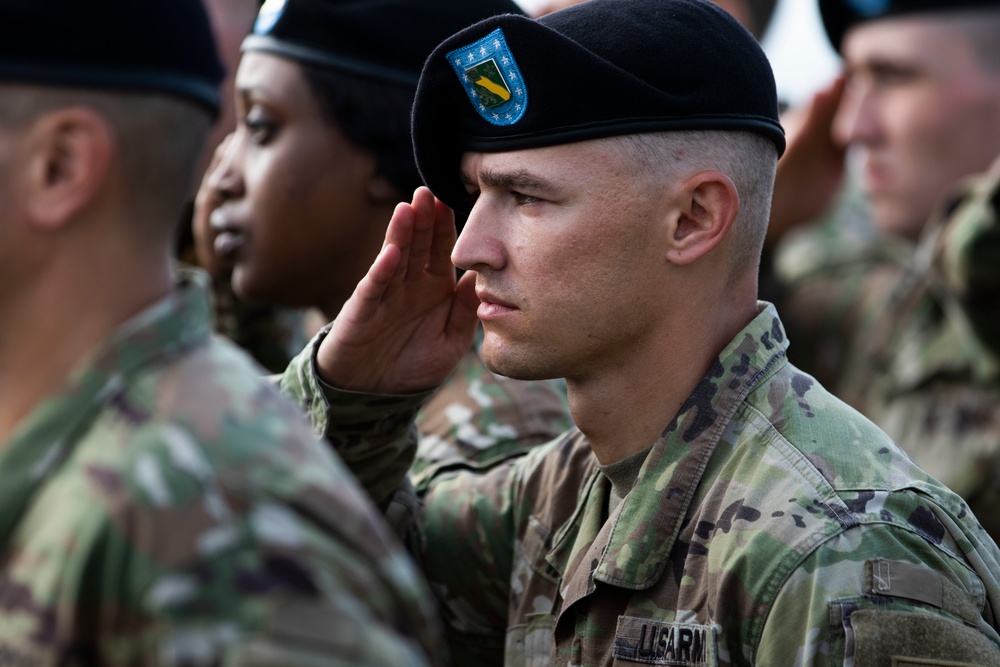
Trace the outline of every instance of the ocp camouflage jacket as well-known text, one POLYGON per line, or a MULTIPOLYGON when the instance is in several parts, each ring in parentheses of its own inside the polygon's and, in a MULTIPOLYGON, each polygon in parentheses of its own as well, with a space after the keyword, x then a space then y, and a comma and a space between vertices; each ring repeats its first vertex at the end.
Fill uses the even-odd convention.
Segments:
POLYGON ((67 378, 65 384, 18 424, 11 438, 0 447, 0 666, 192 666, 436 664, 425 655, 442 653, 437 623, 427 590, 401 545, 392 539, 377 512, 340 461, 317 439, 295 407, 259 379, 261 370, 233 346, 211 337, 206 277, 199 272, 184 272, 176 290, 124 323, 67 378))
MULTIPOLYGON (((486 473, 454 472, 437 476, 424 496, 411 541, 441 605, 448 628, 453 662, 459 665, 773 665, 816 664, 889 665, 892 656, 1000 665, 995 609, 1000 602, 1000 553, 958 497, 916 468, 886 435, 786 361, 786 337, 773 307, 762 304, 760 314, 729 344, 676 415, 663 415, 666 425, 624 501, 608 516, 609 480, 602 474, 586 439, 578 430, 486 473)), ((377 397, 328 391, 325 398, 312 380, 295 387, 299 399, 326 408, 325 432, 363 479, 375 479, 376 459, 393 460, 415 443, 410 420, 420 397, 377 397)), ((298 378, 308 378, 309 358, 299 358, 298 378)))

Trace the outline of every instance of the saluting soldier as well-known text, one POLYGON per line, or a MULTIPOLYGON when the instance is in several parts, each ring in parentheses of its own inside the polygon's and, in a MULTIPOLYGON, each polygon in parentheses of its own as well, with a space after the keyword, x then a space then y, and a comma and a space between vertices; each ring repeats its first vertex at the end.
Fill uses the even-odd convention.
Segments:
MULTIPOLYGON (((1000 229, 989 220, 996 215, 995 204, 980 207, 981 223, 973 236, 952 230, 959 223, 951 214, 969 188, 968 180, 988 170, 1000 153, 1000 5, 994 0, 897 0, 864 4, 847 0, 820 1, 826 32, 845 60, 845 84, 814 106, 810 128, 790 141, 787 164, 779 165, 779 180, 794 171, 802 181, 822 182, 825 173, 843 171, 842 154, 834 150, 798 151, 811 141, 851 148, 859 159, 864 213, 877 233, 858 249, 840 251, 810 243, 810 232, 777 249, 777 266, 783 285, 778 300, 793 339, 802 343, 791 350, 792 360, 828 384, 830 390, 882 427, 922 467, 963 496, 995 540, 1000 538, 1000 369, 997 323, 1000 304, 995 247, 1000 243, 1000 229), (946 263, 964 266, 961 276, 947 269, 946 263)), ((850 224, 839 211, 829 218, 832 229, 842 230, 850 224)), ((784 193, 791 198, 809 198, 801 189, 784 193)))
POLYGON ((777 159, 784 147, 772 72, 754 38, 714 4, 696 0, 594 0, 533 20, 510 16, 489 19, 449 37, 429 58, 418 87, 413 120, 417 162, 429 187, 395 212, 383 251, 324 339, 295 362, 291 372, 315 379, 298 398, 327 408, 331 432, 353 468, 366 474, 414 446, 409 428, 420 394, 444 378, 471 336, 476 315, 485 323, 484 361, 500 373, 527 379, 565 376, 577 430, 485 474, 441 474, 430 483, 413 529, 414 545, 441 604, 453 656, 458 664, 555 665, 799 665, 1000 664, 998 550, 959 497, 916 467, 888 436, 787 361, 789 342, 774 306, 757 301, 757 275, 777 159), (489 59, 501 65, 508 101, 489 104, 465 74, 489 59), (471 212, 450 256, 467 273, 458 281, 447 257, 455 238, 447 206, 471 212))

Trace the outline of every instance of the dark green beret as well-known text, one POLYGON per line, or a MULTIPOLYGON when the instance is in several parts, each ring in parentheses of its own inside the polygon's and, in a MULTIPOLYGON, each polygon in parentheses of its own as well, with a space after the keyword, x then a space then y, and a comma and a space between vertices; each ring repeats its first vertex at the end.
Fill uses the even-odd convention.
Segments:
POLYGON ((416 94, 412 123, 416 161, 424 181, 439 198, 460 211, 468 208, 467 195, 458 175, 463 151, 502 152, 618 135, 668 130, 749 130, 773 140, 779 154, 784 150, 784 135, 779 122, 775 83, 768 60, 753 36, 725 11, 705 0, 591 0, 534 20, 517 16, 492 17, 446 39, 427 60, 416 94))
POLYGON ((524 14, 514 0, 267 0, 261 10, 251 35, 244 41, 243 50, 261 50, 368 78, 415 88, 425 59, 440 41, 457 31, 490 16, 508 13, 524 14))
POLYGON ((16 81, 49 85, 163 92, 195 101, 217 114, 219 103, 219 85, 225 73, 217 55, 210 24, 201 0, 103 0, 91 2, 80 0, 0 0, 0 81, 16 81))
POLYGON ((996 0, 819 0, 822 19, 828 38, 839 53, 845 33, 853 26, 863 22, 908 14, 963 10, 982 8, 1000 9, 1000 1, 996 0))

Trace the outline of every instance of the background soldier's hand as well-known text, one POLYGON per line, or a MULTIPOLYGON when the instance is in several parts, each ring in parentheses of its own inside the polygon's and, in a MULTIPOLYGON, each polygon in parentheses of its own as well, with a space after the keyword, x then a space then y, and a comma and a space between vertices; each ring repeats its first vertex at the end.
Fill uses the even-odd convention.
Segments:
POLYGON ((318 351, 317 362, 320 376, 328 383, 341 389, 374 393, 399 394, 426 390, 442 383, 471 345, 477 319, 476 312, 479 302, 474 292, 475 273, 468 272, 457 282, 450 256, 456 237, 454 214, 423 186, 415 192, 412 204, 398 204, 389 224, 383 249, 338 316, 318 351))
POLYGON ((767 242, 770 247, 786 232, 796 226, 817 218, 828 208, 841 185, 844 173, 845 147, 836 144, 832 136, 833 121, 843 93, 845 81, 841 75, 825 89, 816 93, 806 107, 793 109, 781 118, 787 134, 787 150, 778 162, 767 242))

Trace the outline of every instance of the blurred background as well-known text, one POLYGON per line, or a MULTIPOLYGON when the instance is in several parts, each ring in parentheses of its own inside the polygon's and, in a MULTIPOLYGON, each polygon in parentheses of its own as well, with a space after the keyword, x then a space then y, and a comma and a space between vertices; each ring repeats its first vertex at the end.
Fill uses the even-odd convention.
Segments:
POLYGON ((840 69, 839 57, 830 45, 823 30, 817 3, 812 0, 778 0, 772 22, 762 40, 762 45, 768 56, 775 74, 778 93, 782 100, 793 105, 806 99, 813 92, 831 80, 840 69))
MULTIPOLYGON (((839 58, 830 46, 824 33, 816 0, 778 0, 771 22, 762 39, 762 45, 770 60, 774 71, 779 96, 783 102, 793 105, 808 98, 810 94, 831 80, 840 69, 839 58)), ((550 0, 517 0, 527 12, 533 14, 550 0)))

